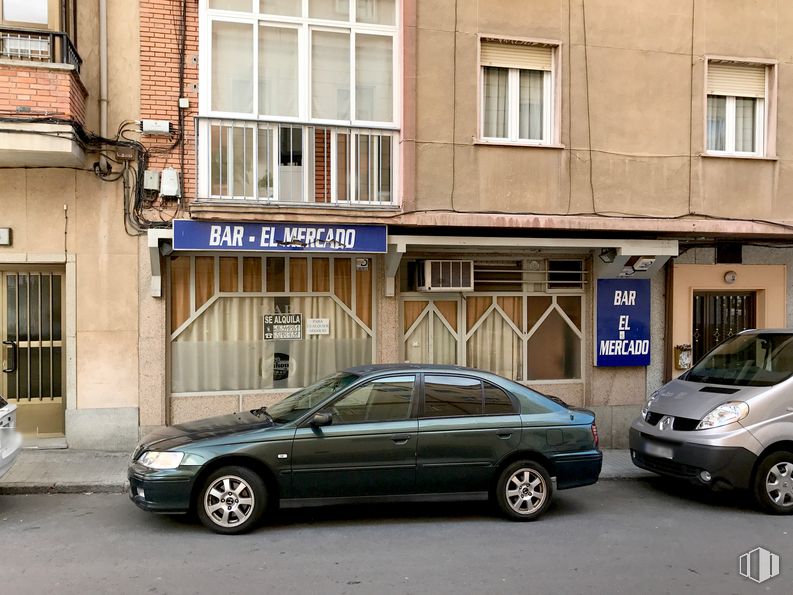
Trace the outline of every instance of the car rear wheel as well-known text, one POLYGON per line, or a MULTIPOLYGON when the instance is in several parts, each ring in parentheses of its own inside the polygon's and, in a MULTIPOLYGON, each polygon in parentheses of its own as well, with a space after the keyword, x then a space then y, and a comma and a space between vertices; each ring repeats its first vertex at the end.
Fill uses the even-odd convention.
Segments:
POLYGON ((793 453, 786 451, 779 451, 770 454, 762 460, 755 475, 754 488, 755 499, 764 510, 773 514, 793 514, 793 453))
POLYGON ((205 526, 213 531, 223 534, 239 534, 247 532, 254 527, 261 517, 267 505, 267 491, 264 483, 259 475, 245 467, 231 466, 220 468, 208 476, 202 487, 196 505, 198 517, 205 526))
POLYGON ((529 521, 534 520, 543 514, 549 505, 553 494, 552 482, 548 473, 542 465, 533 461, 520 461, 507 466, 500 475, 496 487, 496 500, 502 512, 511 520, 522 521, 529 521))

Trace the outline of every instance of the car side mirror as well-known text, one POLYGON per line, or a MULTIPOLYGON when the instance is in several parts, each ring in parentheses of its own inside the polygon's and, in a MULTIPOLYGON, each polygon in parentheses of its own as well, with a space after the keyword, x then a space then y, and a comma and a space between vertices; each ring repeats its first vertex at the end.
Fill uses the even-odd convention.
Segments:
POLYGON ((331 425, 333 420, 331 413, 316 413, 309 424, 313 427, 321 427, 331 425))

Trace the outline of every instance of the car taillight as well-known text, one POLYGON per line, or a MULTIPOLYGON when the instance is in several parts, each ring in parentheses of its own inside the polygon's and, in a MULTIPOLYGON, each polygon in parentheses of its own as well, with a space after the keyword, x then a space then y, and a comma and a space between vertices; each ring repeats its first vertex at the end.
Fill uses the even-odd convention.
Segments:
POLYGON ((596 449, 599 445, 599 436, 596 424, 593 422, 591 425, 591 431, 593 436, 594 444, 594 445, 596 449))

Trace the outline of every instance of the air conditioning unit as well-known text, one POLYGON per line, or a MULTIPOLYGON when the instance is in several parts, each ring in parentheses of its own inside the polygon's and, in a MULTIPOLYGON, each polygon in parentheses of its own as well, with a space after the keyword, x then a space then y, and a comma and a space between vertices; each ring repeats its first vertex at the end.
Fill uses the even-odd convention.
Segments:
POLYGON ((474 277, 473 273, 474 263, 470 260, 426 260, 417 262, 416 273, 416 286, 418 291, 427 292, 473 291, 474 277))

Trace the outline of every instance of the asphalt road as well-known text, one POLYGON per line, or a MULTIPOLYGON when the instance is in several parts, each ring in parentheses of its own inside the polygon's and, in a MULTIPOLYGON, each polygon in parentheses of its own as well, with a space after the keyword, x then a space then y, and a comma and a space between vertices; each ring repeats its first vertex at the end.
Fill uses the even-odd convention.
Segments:
POLYGON ((277 594, 498 593, 542 594, 547 593, 793 593, 793 517, 775 517, 758 513, 735 493, 714 495, 654 479, 638 481, 603 481, 595 486, 560 492, 545 518, 533 523, 513 523, 491 514, 484 503, 349 507, 285 511, 253 533, 239 537, 217 536, 185 517, 156 516, 137 510, 124 495, 49 495, 0 497, 0 594, 147 593, 277 594), (760 545, 780 555, 781 575, 760 585, 738 576, 738 555, 760 545))

